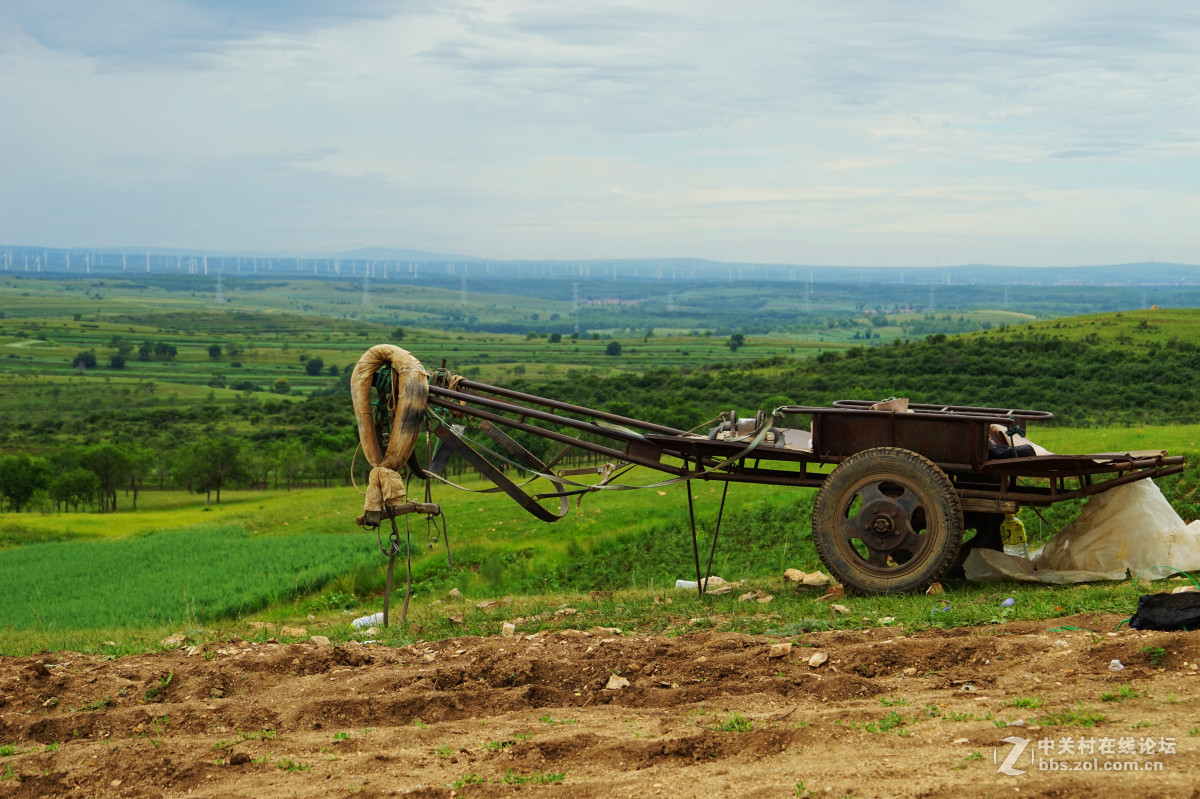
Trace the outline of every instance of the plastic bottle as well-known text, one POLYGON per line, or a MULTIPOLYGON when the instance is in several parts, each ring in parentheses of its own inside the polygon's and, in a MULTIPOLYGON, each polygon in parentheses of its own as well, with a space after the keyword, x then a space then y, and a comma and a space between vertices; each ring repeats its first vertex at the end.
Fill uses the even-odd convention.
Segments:
POLYGON ((1030 554, 1028 549, 1026 532, 1023 524, 1014 514, 1006 514, 1004 521, 999 526, 1005 554, 1028 559, 1030 554))

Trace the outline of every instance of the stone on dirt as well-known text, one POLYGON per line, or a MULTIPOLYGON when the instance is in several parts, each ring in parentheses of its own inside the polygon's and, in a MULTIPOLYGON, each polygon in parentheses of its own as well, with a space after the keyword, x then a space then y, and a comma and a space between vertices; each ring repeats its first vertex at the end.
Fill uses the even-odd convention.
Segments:
POLYGON ((448 593, 448 598, 452 600, 460 599, 464 598, 460 591, 456 588, 452 588, 448 593))
POLYGON ((832 611, 838 614, 844 615, 848 615, 851 611, 848 607, 840 604, 832 604, 830 607, 832 611))
POLYGON ((175 633, 161 640, 160 645, 164 647, 178 647, 183 645, 188 639, 183 633, 175 633))
POLYGON ((779 658, 787 656, 791 652, 792 644, 789 642, 775 643, 771 645, 768 657, 773 658, 779 658))
POLYGON ((935 582, 929 586, 925 593, 928 595, 938 595, 944 593, 944 588, 940 582, 935 582))
POLYGON ((813 668, 817 668, 823 664, 828 660, 828 653, 817 651, 808 660, 808 665, 813 668))
POLYGON ((326 636, 317 635, 313 635, 310 639, 311 642, 319 646, 332 646, 330 639, 326 636))
POLYGON ((827 575, 819 571, 814 572, 806 575, 802 580, 803 585, 813 587, 819 587, 827 585, 831 582, 831 578, 827 575))
POLYGON ((802 582, 807 575, 804 571, 793 568, 785 569, 784 576, 785 579, 793 582, 802 582))
POLYGON ((629 680, 618 675, 611 675, 605 687, 608 690, 618 690, 630 686, 631 684, 629 680))
POLYGON ((515 624, 509 622, 505 622, 502 626, 501 635, 505 637, 512 637, 515 632, 515 624))

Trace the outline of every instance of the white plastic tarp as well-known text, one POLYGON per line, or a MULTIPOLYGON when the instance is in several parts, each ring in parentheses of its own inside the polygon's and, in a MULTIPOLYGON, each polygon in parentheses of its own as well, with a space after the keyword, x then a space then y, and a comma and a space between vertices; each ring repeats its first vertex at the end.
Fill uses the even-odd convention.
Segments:
POLYGON ((1175 574, 1174 569, 1187 571, 1200 570, 1200 520, 1185 524, 1151 480, 1146 479, 1126 484, 1089 498, 1076 521, 1062 530, 1028 560, 988 549, 973 549, 963 563, 967 578, 981 583, 1009 579, 1020 581, 1063 584, 1100 580, 1120 580, 1148 569, 1138 579, 1159 579, 1175 574))

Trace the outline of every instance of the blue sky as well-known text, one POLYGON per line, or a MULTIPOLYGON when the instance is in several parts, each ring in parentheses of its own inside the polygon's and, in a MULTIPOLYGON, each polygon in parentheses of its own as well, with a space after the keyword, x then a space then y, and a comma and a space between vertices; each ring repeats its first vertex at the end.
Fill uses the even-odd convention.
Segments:
POLYGON ((161 246, 215 250, 325 252, 368 246, 412 247, 496 258, 689 257, 796 264, 933 265, 972 263, 1067 265, 1152 260, 1200 263, 1200 7, 1190 3, 1050 2, 690 2, 461 2, 157 0, 0 0, 0 243, 54 246, 161 246))

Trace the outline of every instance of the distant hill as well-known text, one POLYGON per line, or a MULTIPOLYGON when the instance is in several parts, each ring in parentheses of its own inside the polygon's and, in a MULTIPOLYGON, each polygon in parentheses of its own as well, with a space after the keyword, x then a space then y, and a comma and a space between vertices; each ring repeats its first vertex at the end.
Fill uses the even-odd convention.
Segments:
POLYGON ((769 359, 744 367, 720 366, 658 370, 638 376, 602 377, 584 374, 529 388, 533 393, 687 429, 700 419, 737 407, 740 411, 765 410, 785 404, 825 405, 837 399, 881 399, 899 395, 920 402, 1049 410, 1058 422, 1074 426, 1094 424, 1196 423, 1200 410, 1200 309, 1117 313, 1043 322, 960 336, 933 335, 923 340, 826 352, 811 360, 769 359))

